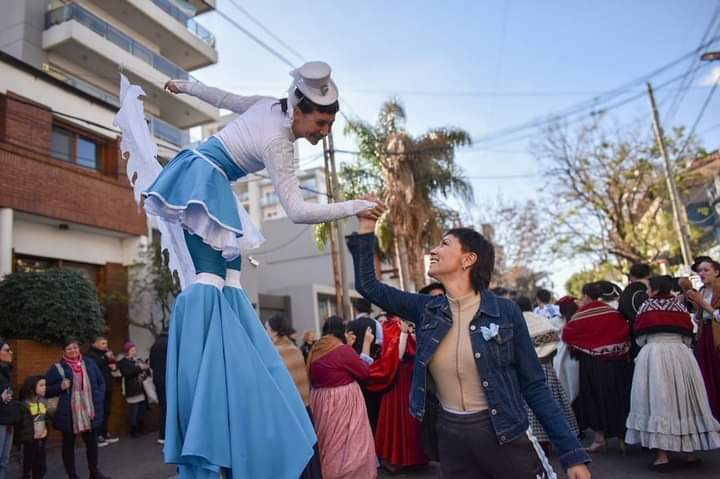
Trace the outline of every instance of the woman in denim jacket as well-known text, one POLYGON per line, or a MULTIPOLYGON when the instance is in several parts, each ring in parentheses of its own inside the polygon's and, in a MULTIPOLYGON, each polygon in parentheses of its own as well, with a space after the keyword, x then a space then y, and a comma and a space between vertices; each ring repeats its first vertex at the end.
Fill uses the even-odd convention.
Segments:
POLYGON ((355 288, 366 298, 388 312, 415 322, 417 327, 417 348, 410 401, 411 414, 422 420, 436 394, 440 404, 437 421, 438 449, 443 477, 458 479, 533 478, 555 476, 539 446, 527 432, 528 422, 525 403, 532 409, 550 438, 570 479, 589 479, 590 473, 586 465, 591 460, 571 430, 560 407, 552 397, 529 336, 526 324, 518 307, 513 302, 496 297, 488 288, 494 264, 494 248, 488 240, 472 229, 460 228, 449 231, 438 246, 430 252, 430 275, 446 287, 447 297, 407 293, 377 281, 374 266, 375 237, 373 233, 376 220, 359 215, 359 233, 348 236, 347 243, 355 264, 355 288))

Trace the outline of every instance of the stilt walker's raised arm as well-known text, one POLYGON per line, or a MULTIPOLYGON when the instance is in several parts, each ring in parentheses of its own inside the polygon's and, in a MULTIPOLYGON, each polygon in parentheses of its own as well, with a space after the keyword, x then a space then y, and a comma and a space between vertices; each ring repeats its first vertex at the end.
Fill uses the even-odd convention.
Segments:
POLYGON ((231 93, 215 87, 207 86, 201 83, 185 80, 172 80, 167 84, 174 86, 180 93, 184 93, 198 98, 218 108, 230 110, 238 114, 242 114, 260 100, 270 97, 254 95, 256 96, 243 96, 231 93))
POLYGON ((265 151, 265 165, 272 181, 273 186, 280 202, 287 215, 294 223, 315 224, 331 221, 354 215, 374 207, 375 203, 363 200, 355 200, 326 204, 306 202, 301 193, 294 165, 292 144, 279 137, 276 141, 271 141, 265 151))

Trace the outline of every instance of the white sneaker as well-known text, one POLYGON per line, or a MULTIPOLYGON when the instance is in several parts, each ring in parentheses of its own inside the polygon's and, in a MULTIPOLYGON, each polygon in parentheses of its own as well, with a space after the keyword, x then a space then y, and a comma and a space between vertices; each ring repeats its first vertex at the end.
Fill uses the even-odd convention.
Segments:
POLYGON ((165 444, 165 440, 163 439, 157 439, 157 443, 159 444, 163 444, 163 445, 165 444))
POLYGON ((102 437, 98 437, 98 447, 100 448, 105 447, 109 445, 109 443, 106 439, 102 437))
POLYGON ((104 438, 106 442, 110 444, 117 443, 119 440, 119 438, 108 433, 104 438))

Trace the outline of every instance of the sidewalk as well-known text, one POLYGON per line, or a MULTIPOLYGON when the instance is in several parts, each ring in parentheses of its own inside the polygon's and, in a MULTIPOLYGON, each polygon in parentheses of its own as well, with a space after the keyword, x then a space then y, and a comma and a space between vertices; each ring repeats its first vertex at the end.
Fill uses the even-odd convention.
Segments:
MULTIPOLYGON (((100 449, 100 461, 101 471, 113 479, 177 479, 175 468, 163 463, 162 446, 156 443, 156 434, 150 434, 138 439, 126 438, 115 444, 100 449)), ((616 440, 611 440, 609 453, 594 455, 592 468, 593 478, 602 479, 657 479, 659 475, 648 470, 647 465, 653 460, 653 453, 635 446, 630 448, 628 456, 619 455, 616 440)), ((720 469, 720 451, 713 451, 699 454, 703 462, 698 468, 680 470, 667 477, 708 479, 717 477, 720 469)), ((65 475, 60 455, 60 444, 54 444, 48 451, 48 468, 47 479, 64 479, 65 475)), ((439 471, 439 465, 434 463, 423 470, 392 475, 382 470, 378 477, 385 478, 437 479, 439 471)), ((88 478, 84 447, 80 446, 76 450, 77 469, 81 478, 88 478)), ((19 455, 14 448, 8 478, 19 478, 19 455)), ((554 456, 551 461, 560 479, 566 478, 554 456)))
MULTIPOLYGON (((117 443, 99 449, 99 455, 100 471, 114 479, 165 479, 175 477, 175 470, 174 466, 164 464, 162 456, 162 446, 156 442, 157 434, 149 434, 137 439, 123 438, 117 443)), ((62 479, 66 477, 61 458, 61 451, 59 442, 49 446, 47 453, 47 479, 62 479)), ((81 439, 77 439, 76 456, 77 472, 82 479, 88 477, 88 472, 84 446, 81 439)), ((20 478, 19 463, 22 457, 14 447, 8 478, 20 478)))

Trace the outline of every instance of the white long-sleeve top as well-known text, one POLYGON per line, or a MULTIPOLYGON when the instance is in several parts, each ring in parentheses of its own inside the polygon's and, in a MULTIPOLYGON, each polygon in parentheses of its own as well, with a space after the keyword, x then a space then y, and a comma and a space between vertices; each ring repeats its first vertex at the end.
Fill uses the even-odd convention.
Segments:
POLYGON ((351 216, 374 207, 374 203, 363 200, 355 200, 326 204, 311 203, 305 201, 300 191, 294 164, 293 148, 294 136, 287 114, 282 112, 278 99, 264 96, 241 96, 194 82, 175 80, 173 82, 181 92, 194 96, 218 108, 227 109, 239 115, 214 136, 220 140, 234 162, 245 172, 251 173, 266 169, 270 177, 277 196, 288 217, 295 223, 315 224, 351 216))

